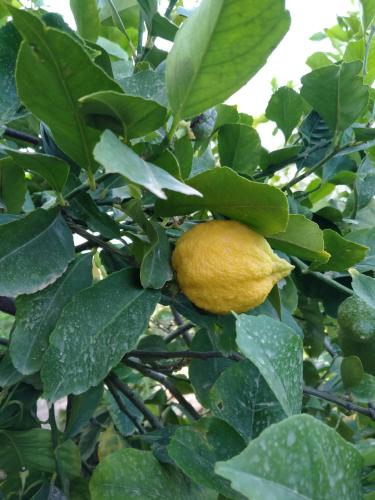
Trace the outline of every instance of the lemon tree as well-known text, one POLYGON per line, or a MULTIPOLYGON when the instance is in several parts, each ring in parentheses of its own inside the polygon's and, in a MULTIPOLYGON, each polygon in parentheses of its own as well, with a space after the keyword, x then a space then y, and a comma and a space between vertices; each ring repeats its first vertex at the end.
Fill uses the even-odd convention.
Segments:
POLYGON ((292 20, 283 0, 201 0, 195 8, 182 0, 70 0, 75 23, 69 23, 41 1, 0 0, 0 499, 212 499, 373 499, 375 494, 375 204, 374 59, 375 1, 360 0, 360 9, 338 17, 336 24, 313 36, 318 45, 315 54, 306 54, 309 71, 297 82, 273 82, 262 117, 249 114, 227 101, 262 69, 288 32, 292 20), (265 148, 272 132, 278 147, 265 148), (332 49, 322 52, 320 41, 331 42, 332 49))

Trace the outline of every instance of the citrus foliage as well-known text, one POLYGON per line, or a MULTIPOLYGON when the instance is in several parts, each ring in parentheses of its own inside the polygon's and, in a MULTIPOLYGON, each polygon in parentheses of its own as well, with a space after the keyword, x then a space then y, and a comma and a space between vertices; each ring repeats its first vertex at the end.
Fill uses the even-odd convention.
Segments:
POLYGON ((157 0, 71 0, 77 31, 36 2, 33 10, 14 0, 0 4, 0 498, 187 499, 344 499, 375 498, 375 278, 375 170, 374 93, 371 85, 375 81, 374 0, 362 0, 362 11, 338 18, 337 25, 313 37, 332 41, 332 51, 312 54, 307 62, 312 70, 294 86, 275 86, 263 118, 252 117, 223 102, 260 70, 289 29, 290 17, 282 0, 206 0, 192 13, 179 1, 171 0, 165 12, 157 0), (225 257, 227 224, 252 235, 247 251, 225 257), (263 147, 257 124, 265 120, 277 127, 286 143, 272 152, 263 147), (171 255, 179 239, 173 267, 194 277, 202 310, 182 278, 173 274, 171 255), (259 295, 260 282, 276 262, 284 269, 259 295), (184 249, 187 238, 200 232, 203 242, 184 249), (160 39, 174 44, 169 52, 160 48, 160 39), (256 299, 250 304, 245 296, 255 293, 256 299))

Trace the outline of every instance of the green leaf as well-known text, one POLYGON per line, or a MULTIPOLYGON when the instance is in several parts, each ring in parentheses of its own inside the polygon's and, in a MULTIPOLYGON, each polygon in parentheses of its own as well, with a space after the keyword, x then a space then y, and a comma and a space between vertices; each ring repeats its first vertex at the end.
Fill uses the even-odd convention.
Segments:
POLYGON ((219 103, 224 101, 245 84, 265 64, 268 57, 284 36, 290 26, 290 18, 282 0, 266 0, 260 4, 251 0, 204 0, 179 31, 176 36, 174 45, 167 58, 167 69, 166 73, 167 89, 170 105, 174 114, 181 118, 191 118, 219 103))
MULTIPOLYGON (((210 408, 210 391, 213 385, 223 371, 235 362, 226 358, 213 358, 205 360, 193 359, 189 365, 189 378, 193 386, 196 397, 201 404, 207 408, 210 408)), ((212 338, 207 330, 201 329, 194 336, 192 343, 192 350, 200 352, 207 352, 217 350, 217 346, 213 343, 212 338)))
POLYGON ((345 388, 356 386, 362 381, 364 375, 364 371, 362 363, 358 356, 348 356, 343 359, 340 366, 340 372, 342 381, 345 388))
POLYGON ((272 96, 268 104, 266 111, 266 117, 276 123, 278 128, 282 130, 286 141, 287 141, 300 120, 304 109, 304 104, 302 99, 298 93, 291 88, 285 86, 279 88, 272 96))
POLYGON ((164 228, 158 223, 147 219, 144 214, 140 202, 134 200, 127 204, 125 211, 143 230, 151 243, 147 246, 142 260, 140 272, 140 278, 143 288, 152 288, 159 289, 163 287, 167 281, 172 280, 173 274, 170 264, 171 251, 169 242, 164 228))
POLYGON ((302 84, 301 95, 320 115, 331 129, 335 133, 344 131, 347 128, 361 115, 368 103, 369 97, 369 92, 368 87, 363 85, 361 76, 359 74, 362 68, 362 63, 359 61, 349 63, 345 63, 323 67, 313 71, 302 78, 302 84))
POLYGON ((97 161, 102 164, 107 173, 119 173, 131 181, 144 187, 160 198, 166 199, 164 189, 181 192, 189 196, 193 195, 200 196, 199 192, 188 185, 179 181, 162 169, 152 164, 145 161, 140 157, 131 149, 120 141, 111 131, 107 130, 102 134, 100 141, 96 146, 94 151, 94 155, 97 161))
POLYGON ((42 369, 42 379, 44 383, 45 397, 52 402, 67 394, 80 394, 102 381, 113 367, 117 365, 125 354, 136 346, 139 338, 146 328, 149 318, 159 300, 159 293, 137 287, 134 270, 125 269, 109 276, 92 287, 77 293, 64 309, 50 337, 50 345, 44 357, 42 369))
POLYGON ((0 76, 0 126, 8 122, 16 116, 20 106, 20 101, 17 93, 15 77, 16 60, 18 51, 21 43, 21 38, 20 36, 14 27, 13 23, 8 23, 0 28, 0 66, 2 69, 0 76))
POLYGON ((128 139, 136 137, 141 137, 161 127, 165 122, 167 110, 155 101, 136 96, 126 95, 122 93, 111 91, 103 91, 82 97, 80 100, 83 112, 89 125, 102 130, 109 128, 115 132, 123 135, 128 139))
POLYGON ((361 455, 334 430, 309 415, 302 415, 292 417, 268 428, 259 438, 251 442, 241 454, 226 462, 216 463, 216 472, 232 482, 232 487, 252 500, 263 500, 267 498, 274 498, 278 500, 305 500, 309 499, 330 500, 334 498, 342 498, 346 500, 355 500, 361 498, 362 494, 360 479, 362 463, 361 455))
POLYGON ((329 256, 324 250, 324 246, 323 233, 317 224, 311 221, 302 215, 297 215, 291 214, 289 217, 288 226, 284 232, 273 235, 268 240, 272 247, 276 249, 303 259, 313 261, 317 260, 322 261, 328 260, 329 256))
POLYGON ((83 47, 69 35, 53 28, 48 28, 34 15, 27 11, 10 8, 11 13, 15 24, 25 40, 19 52, 16 75, 18 91, 21 100, 37 117, 48 125, 52 131, 55 140, 59 147, 80 166, 92 172, 96 169, 92 154, 93 145, 99 140, 99 132, 86 126, 84 118, 80 110, 78 99, 86 95, 105 90, 121 91, 120 87, 103 72, 91 59, 83 47))
POLYGON ((306 61, 306 64, 313 70, 320 68, 320 67, 332 65, 332 61, 329 58, 325 52, 318 51, 309 56, 306 61))
POLYGON ((225 421, 235 429, 243 438, 247 442, 256 437, 266 428, 272 423, 277 422, 285 418, 285 414, 275 396, 257 368, 250 361, 246 360, 235 364, 224 370, 213 386, 210 392, 210 406, 212 411, 215 416, 225 421))
POLYGON ((373 22, 374 21, 375 13, 375 1, 373 0, 360 0, 360 2, 362 6, 362 21, 364 30, 366 31, 373 22))
POLYGON ((259 370, 288 416, 296 413, 300 413, 302 401, 303 363, 302 355, 303 349, 301 337, 286 325, 267 316, 248 316, 243 314, 238 317, 237 324, 237 344, 243 353, 259 370))
POLYGON ((151 34, 153 36, 164 38, 165 40, 174 41, 175 36, 178 31, 178 27, 168 19, 162 16, 157 12, 153 17, 152 21, 151 34))
POLYGON ((181 173, 183 179, 187 179, 190 175, 192 167, 193 159, 193 152, 194 154, 192 142, 186 134, 185 136, 179 139, 175 140, 174 145, 174 153, 178 161, 181 173))
MULTIPOLYGON (((349 42, 346 47, 343 60, 346 62, 358 61, 364 61, 365 57, 366 49, 366 42, 364 38, 358 40, 354 40, 349 42)), ((370 85, 374 82, 375 78, 375 45, 374 40, 372 40, 369 47, 367 58, 367 64, 366 71, 364 75, 364 83, 370 85)))
POLYGON ((84 192, 78 192, 69 202, 69 212, 73 212, 75 218, 83 220, 92 231, 96 231, 102 234, 106 238, 115 239, 120 237, 120 229, 118 224, 105 212, 100 210, 98 206, 88 193, 84 192))
POLYGON ((22 209, 25 200, 26 190, 26 185, 25 176, 23 170, 18 166, 15 163, 11 158, 5 158, 0 159, 0 203, 5 204, 7 211, 12 214, 19 213, 22 209))
POLYGON ((219 129, 218 141, 218 145, 221 165, 229 167, 240 173, 251 175, 259 164, 261 151, 261 145, 259 136, 255 129, 243 124, 227 124, 219 129))
POLYGON ((214 471, 214 466, 217 461, 222 460, 227 460, 242 451, 245 445, 244 441, 240 437, 230 426, 223 421, 216 419, 206 419, 195 426, 180 427, 173 436, 168 447, 168 454, 182 471, 196 483, 210 489, 218 492, 231 499, 242 499, 243 497, 232 490, 228 481, 216 475, 214 471))
POLYGON ((89 287, 92 282, 92 258, 91 253, 78 258, 70 264, 65 273, 51 285, 36 293, 29 295, 21 295, 16 300, 16 319, 15 326, 12 332, 10 347, 10 352, 13 364, 24 375, 35 373, 41 368, 43 356, 48 346, 49 335, 54 328, 63 308, 79 290, 89 287))
POLYGON ((55 156, 37 153, 24 153, 7 148, 5 150, 18 166, 33 173, 35 173, 43 177, 48 183, 54 191, 61 193, 67 180, 70 168, 68 164, 63 160, 55 156))
POLYGON ((82 38, 95 42, 99 35, 100 29, 100 23, 98 9, 96 0, 70 0, 70 7, 73 13, 75 20, 77 26, 78 32, 82 38))
POLYGON ((88 423, 98 405, 100 404, 103 394, 103 385, 102 384, 91 388, 84 393, 77 396, 71 396, 70 401, 70 406, 67 423, 64 434, 65 439, 71 438, 78 434, 83 427, 88 423))
POLYGON ((368 247, 368 252, 363 261, 356 264, 356 269, 363 273, 370 271, 375 269, 375 229, 359 229, 345 235, 346 239, 367 247, 368 247))
POLYGON ((168 201, 157 201, 155 209, 157 214, 161 216, 186 215, 202 209, 212 210, 249 225, 259 232, 266 235, 277 233, 284 230, 288 221, 288 209, 285 195, 277 188, 267 185, 250 181, 240 176, 230 169, 224 167, 206 171, 188 180, 189 185, 193 187, 203 194, 202 199, 195 196, 188 197, 182 194, 168 193, 168 201))
POLYGON ((168 465, 160 465, 151 452, 127 448, 110 455, 95 468, 90 483, 91 500, 101 500, 118 499, 120 494, 122 498, 141 498, 149 500, 215 500, 217 495, 212 492, 205 492, 185 477, 175 468, 168 465))
POLYGON ((22 294, 34 293, 44 288, 55 281, 66 269, 69 263, 74 257, 74 247, 72 235, 64 220, 56 210, 47 211, 39 209, 15 221, 0 225, 0 266, 1 270, 0 295, 12 297, 22 294))
POLYGON ((163 107, 167 107, 168 103, 166 94, 165 81, 165 77, 163 73, 150 70, 147 70, 136 73, 129 77, 121 79, 119 82, 127 95, 139 96, 145 99, 157 102, 163 107))
POLYGON ((369 305, 375 308, 375 279, 370 276, 365 275, 360 273, 355 269, 351 268, 349 272, 352 278, 352 287, 355 294, 357 295, 369 305))
MULTIPOLYGON (((125 437, 129 436, 138 431, 134 424, 134 422, 120 409, 112 395, 108 390, 104 396, 104 400, 114 424, 119 433, 125 437)), ((118 392, 118 396, 128 411, 133 417, 136 420, 140 423, 142 423, 143 415, 138 408, 133 405, 126 397, 119 393, 118 392)))
POLYGON ((363 162, 360 165, 357 171, 357 174, 355 182, 355 187, 357 194, 357 208, 360 209, 365 207, 373 198, 375 194, 375 163, 367 156, 363 162))
POLYGON ((331 256, 327 263, 321 264, 314 266, 314 270, 325 271, 336 271, 338 272, 345 271, 349 268, 360 262, 365 258, 368 251, 368 247, 359 244, 348 240, 344 238, 337 232, 330 229, 326 229, 323 231, 324 237, 324 243, 325 249, 331 256))
POLYGON ((7 353, 0 359, 0 387, 4 389, 5 388, 13 386, 22 380, 23 375, 15 369, 11 360, 9 353, 7 353))

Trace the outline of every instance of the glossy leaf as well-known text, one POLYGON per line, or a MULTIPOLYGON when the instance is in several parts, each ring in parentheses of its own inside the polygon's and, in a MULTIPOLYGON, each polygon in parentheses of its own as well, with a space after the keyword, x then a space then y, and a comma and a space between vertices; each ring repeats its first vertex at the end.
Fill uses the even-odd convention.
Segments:
POLYGON ((7 353, 0 359, 0 387, 5 388, 13 386, 21 381, 23 377, 21 373, 17 371, 13 364, 11 359, 9 353, 7 353))
POLYGON ((356 178, 355 182, 355 186, 357 194, 357 205, 358 209, 365 207, 373 198, 375 194, 375 164, 368 156, 360 165, 358 169, 356 178))
POLYGON ((375 280, 373 277, 365 275, 360 273, 355 269, 350 269, 349 271, 352 277, 352 287, 355 294, 357 295, 369 305, 375 308, 375 280))
POLYGON ((257 367, 287 415, 292 415, 301 411, 303 370, 302 361, 302 340, 300 336, 285 324, 266 316, 248 316, 243 314, 238 317, 237 324, 237 344, 244 355, 257 367))
POLYGON ((212 210, 249 225, 261 233, 267 235, 273 234, 284 230, 288 220, 288 210, 286 198, 280 190, 271 186, 250 181, 240 176, 228 168, 217 168, 200 174, 188 180, 188 184, 204 195, 201 199, 195 196, 189 197, 181 194, 169 193, 167 201, 158 201, 156 205, 156 213, 161 216, 178 215, 186 215, 202 209, 212 210))
POLYGON ((162 169, 151 164, 145 161, 140 157, 131 149, 120 141, 113 133, 108 130, 102 134, 101 139, 95 148, 94 153, 96 160, 101 163, 108 173, 119 173, 131 181, 144 187, 160 198, 166 198, 165 189, 184 193, 189 196, 199 196, 199 192, 190 186, 179 181, 162 169))
POLYGON ((226 462, 219 462, 216 466, 216 472, 231 481, 233 488, 252 500, 261 500, 272 497, 279 500, 297 500, 318 498, 324 500, 340 497, 349 500, 360 498, 362 494, 360 480, 362 461, 360 454, 334 430, 309 415, 301 415, 292 417, 267 429, 259 438, 251 442, 241 454, 226 462))
POLYGON ((0 225, 0 266, 1 270, 0 295, 15 297, 21 294, 28 294, 37 292, 55 281, 66 269, 69 263, 74 257, 74 248, 72 234, 61 216, 56 210, 47 211, 39 209, 26 216, 7 224, 0 225))
MULTIPOLYGON (((114 424, 119 433, 123 436, 129 436, 138 431, 133 422, 119 407, 117 403, 110 392, 108 391, 104 395, 104 400, 114 424)), ((143 414, 124 396, 120 393, 118 393, 118 396, 121 400, 123 404, 127 409, 130 414, 141 424, 143 419, 143 414)))
POLYGON ((103 395, 103 385, 99 384, 98 386, 90 388, 89 390, 84 393, 77 396, 71 396, 69 413, 68 415, 68 419, 64 433, 64 438, 66 439, 71 438, 78 434, 80 431, 89 421, 97 407, 100 403, 103 395))
POLYGON ((266 428, 271 424, 279 421, 285 418, 285 414, 278 401, 265 380, 259 371, 253 364, 246 360, 235 364, 224 370, 213 386, 210 392, 210 406, 213 413, 216 417, 225 421, 235 429, 243 438, 247 442, 256 437, 266 428))
POLYGON ((70 7, 74 15, 75 20, 79 34, 85 39, 95 42, 99 34, 100 28, 100 23, 98 9, 96 0, 70 0, 70 7))
POLYGON ((68 164, 63 160, 54 156, 37 153, 24 153, 7 148, 6 152, 13 160, 17 165, 25 170, 35 173, 43 177, 54 191, 58 192, 62 192, 64 186, 67 180, 70 168, 68 164))
POLYGON ((52 402, 67 394, 79 394, 100 383, 113 367, 118 364, 124 355, 136 346, 140 336, 144 331, 160 295, 154 291, 141 289, 137 285, 133 270, 124 270, 112 274, 92 287, 77 293, 64 309, 50 338, 50 345, 43 360, 42 377, 44 384, 45 397, 52 402))
POLYGON ((184 24, 181 30, 177 33, 174 45, 168 56, 166 77, 169 102, 173 113, 181 118, 190 118, 225 100, 246 83, 265 63, 268 57, 288 30, 290 22, 289 14, 284 8, 284 2, 279 0, 267 0, 261 4, 248 0, 204 0, 200 6, 184 24))
POLYGON ((83 47, 69 35, 53 28, 48 28, 34 15, 27 11, 10 8, 15 25, 25 40, 20 50, 16 73, 18 92, 23 102, 36 116, 50 127, 57 145, 80 166, 94 172, 96 168, 91 152, 94 145, 99 139, 99 132, 86 126, 85 122, 80 110, 78 99, 86 95, 99 91, 111 90, 120 91, 120 87, 112 80, 97 66, 93 62, 83 47))
POLYGON ((299 122, 304 109, 304 104, 302 99, 298 93, 291 88, 287 87, 280 87, 273 95, 267 107, 266 112, 267 118, 277 123, 278 128, 282 130, 286 142, 299 122))
POLYGON ((355 265, 356 269, 363 273, 375 269, 375 229, 360 229, 351 232, 345 235, 346 239, 367 247, 368 247, 368 251, 364 259, 360 262, 355 265))
POLYGON ((218 144, 221 165, 229 167, 240 173, 251 175, 259 164, 261 151, 260 139, 258 134, 255 129, 243 124, 227 124, 219 129, 218 144))
POLYGON ((243 499, 242 495, 239 495, 231 489, 228 481, 218 476, 214 472, 214 466, 217 461, 222 460, 227 460, 242 451, 245 445, 244 441, 241 438, 230 426, 223 421, 216 419, 210 419, 195 426, 180 427, 173 436, 168 447, 168 454, 180 469, 197 484, 219 492, 223 495, 232 499, 243 499))
POLYGON ((11 158, 2 158, 0 161, 0 203, 2 203, 10 214, 15 214, 21 211, 25 200, 26 190, 26 182, 23 170, 18 166, 15 163, 11 158))
POLYGON ((77 292, 90 286, 92 282, 92 255, 88 254, 80 257, 70 264, 66 271, 55 283, 36 293, 29 295, 21 295, 16 300, 16 320, 11 339, 10 350, 12 361, 17 370, 26 375, 37 372, 40 368, 44 354, 47 349, 49 336, 54 328, 63 308, 77 292))
POLYGON ((324 249, 324 244, 323 233, 317 224, 311 221, 302 215, 293 215, 292 213, 289 217, 288 226, 284 232, 273 235, 269 239, 271 246, 288 254, 304 259, 312 261, 324 261, 328 260, 329 256, 324 249))
POLYGON ((88 123, 92 126, 103 130, 107 128, 114 130, 114 132, 121 133, 128 139, 136 137, 141 137, 161 127, 165 122, 167 110, 156 102, 145 98, 112 91, 104 91, 88 95, 80 99, 82 110, 88 123))
POLYGON ((160 464, 151 452, 127 448, 110 455, 96 467, 90 482, 90 491, 92 500, 116 499, 120 490, 123 498, 137 497, 152 500, 177 500, 215 500, 217 495, 205 492, 188 480, 174 467, 160 464))
POLYGON ((2 68, 0 78, 0 126, 14 118, 17 114, 20 104, 20 100, 17 94, 15 76, 16 60, 21 41, 21 38, 12 23, 8 23, 0 28, 0 67, 2 68))
POLYGON ((343 64, 327 66, 315 70, 302 78, 302 84, 301 95, 323 118, 333 132, 339 132, 343 131, 355 121, 363 111, 368 103, 369 97, 369 92, 368 88, 362 84, 362 78, 358 75, 362 67, 362 63, 358 61, 343 64))
POLYGON ((167 107, 168 102, 167 99, 165 85, 165 79, 164 74, 156 71, 147 70, 136 73, 129 77, 120 80, 119 82, 127 95, 137 96, 142 97, 147 100, 153 101, 158 103, 163 107, 167 107))
POLYGON ((344 271, 360 262, 365 258, 368 251, 367 247, 343 238, 339 233, 330 229, 326 229, 323 231, 324 235, 324 243, 325 249, 331 256, 327 263, 321 264, 313 268, 321 271, 344 271))

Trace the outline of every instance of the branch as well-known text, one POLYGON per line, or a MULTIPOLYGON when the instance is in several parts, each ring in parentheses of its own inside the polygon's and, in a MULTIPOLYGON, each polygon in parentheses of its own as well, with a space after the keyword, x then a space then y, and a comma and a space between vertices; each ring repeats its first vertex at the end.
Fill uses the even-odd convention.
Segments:
POLYGON ((121 399, 117 392, 114 384, 109 377, 106 381, 108 388, 116 402, 119 408, 131 421, 141 434, 145 434, 145 430, 143 428, 137 420, 135 416, 131 414, 121 399))
POLYGON ((236 361, 242 361, 244 358, 240 354, 236 353, 226 356, 219 351, 214 351, 204 352, 185 350, 187 351, 177 351, 173 352, 169 351, 153 351, 133 350, 125 355, 125 359, 132 357, 140 358, 165 359, 179 359, 183 358, 190 359, 198 359, 205 360, 210 359, 221 358, 230 359, 236 361))
POLYGON ((16 308, 13 299, 7 297, 1 296, 0 297, 0 311, 10 315, 15 316, 16 312, 16 308))
MULTIPOLYGON (((171 309, 176 325, 180 327, 184 325, 184 321, 183 318, 178 312, 175 308, 171 307, 171 309)), ((188 347, 191 347, 192 342, 192 338, 190 334, 185 330, 181 333, 188 347)))
POLYGON ((140 410, 140 411, 149 422, 154 429, 161 429, 163 426, 159 421, 153 414, 146 406, 139 396, 135 393, 123 382, 113 373, 107 378, 122 394, 123 394, 132 402, 134 406, 140 410))
POLYGON ((299 259, 295 257, 291 257, 291 260, 299 267, 303 274, 310 274, 321 281, 330 286, 335 288, 344 293, 348 295, 353 295, 353 290, 341 284, 325 275, 321 273, 309 270, 309 267, 303 262, 299 259))
POLYGON ((325 391, 321 391, 314 388, 309 387, 305 386, 303 390, 304 394, 310 396, 316 397, 330 402, 342 407, 347 410, 353 412, 359 413, 366 416, 375 421, 375 409, 369 405, 368 408, 364 408, 353 403, 347 400, 342 399, 335 396, 325 391))
POLYGON ((189 322, 185 324, 180 326, 173 332, 167 335, 164 339, 165 343, 169 343, 173 340, 179 336, 183 334, 195 326, 193 323, 189 322))
POLYGON ((165 12, 165 17, 169 19, 173 10, 173 9, 177 3, 178 0, 170 0, 169 3, 169 4, 165 12))
POLYGON ((37 146, 40 145, 40 139, 36 136, 31 135, 8 127, 6 127, 4 131, 4 136, 15 139, 32 144, 37 146))
POLYGON ((180 404, 191 416, 195 420, 199 420, 200 416, 193 406, 186 400, 180 392, 168 378, 167 376, 151 369, 137 362, 130 359, 125 359, 124 362, 126 365, 138 371, 144 375, 158 382, 164 386, 174 397, 180 404))

